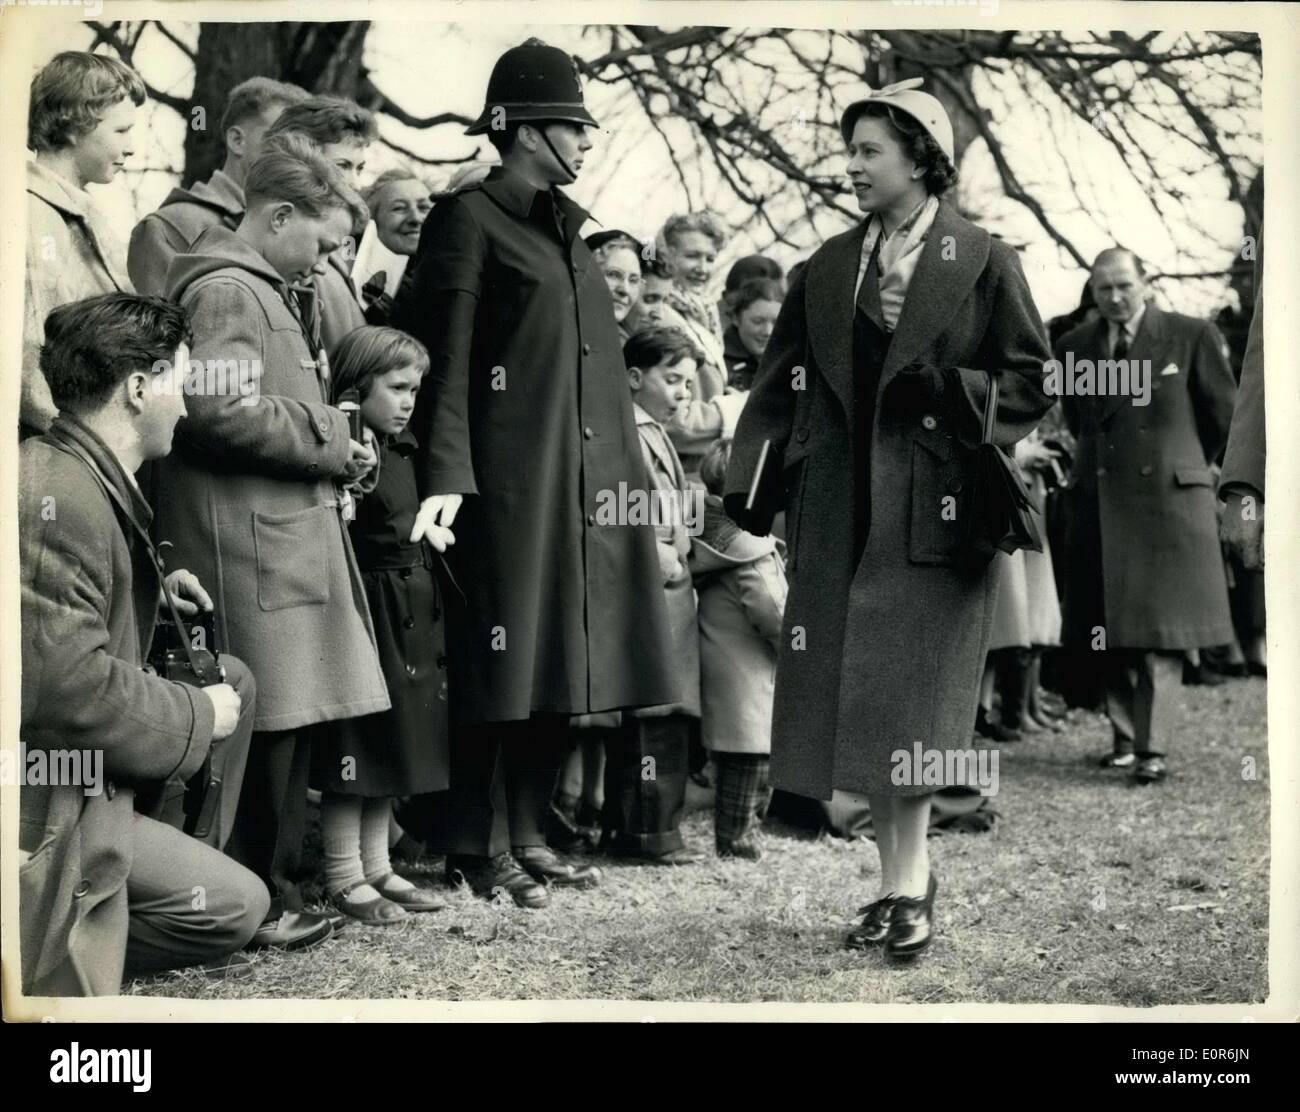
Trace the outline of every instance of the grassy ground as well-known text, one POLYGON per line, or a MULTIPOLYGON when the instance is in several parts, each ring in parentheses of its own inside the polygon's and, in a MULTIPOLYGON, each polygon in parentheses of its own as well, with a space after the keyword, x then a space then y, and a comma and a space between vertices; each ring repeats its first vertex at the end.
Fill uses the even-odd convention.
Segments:
MULTIPOLYGON (((1164 785, 1134 788, 1126 774, 1095 769, 1095 756, 1109 748, 1109 729, 1099 716, 1075 711, 1066 732, 1002 747, 999 820, 990 833, 932 838, 938 936, 930 951, 909 967, 889 968, 880 953, 849 953, 840 947, 856 908, 872 896, 879 863, 874 846, 774 829, 766 835, 767 857, 760 863, 718 861, 672 870, 606 866, 604 887, 590 892, 559 891, 543 912, 497 907, 460 890, 447 892, 449 908, 387 929, 352 925, 336 939, 304 954, 259 954, 253 975, 218 984, 186 971, 123 987, 130 994, 199 998, 598 999, 693 1001, 892 1002, 1021 1002, 1144 1005, 1255 1002, 1266 996, 1269 841, 1264 683, 1250 679, 1215 688, 1183 688, 1182 728, 1164 785), (1243 758, 1254 758, 1256 779, 1243 778, 1243 758)), ((688 839, 712 851, 711 815, 688 818, 688 839)))

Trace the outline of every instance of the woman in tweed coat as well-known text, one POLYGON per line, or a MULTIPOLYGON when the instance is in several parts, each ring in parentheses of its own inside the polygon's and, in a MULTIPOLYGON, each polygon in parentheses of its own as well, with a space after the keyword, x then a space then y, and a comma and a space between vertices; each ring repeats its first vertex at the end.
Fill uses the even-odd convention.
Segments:
POLYGON ((825 800, 838 788, 868 796, 881 854, 881 891, 848 941, 854 947, 883 942, 890 956, 909 957, 928 946, 934 891, 926 845, 930 793, 959 779, 955 757, 968 746, 995 601, 988 565, 972 568, 963 557, 962 540, 990 371, 1001 373, 993 442, 1006 448, 1027 434, 1051 404, 1041 385, 1047 340, 1014 251, 964 219, 938 196, 955 181, 951 125, 937 99, 909 88, 919 80, 881 91, 849 107, 840 124, 850 155, 848 170, 865 222, 825 243, 795 279, 769 342, 737 430, 726 486, 726 510, 743 529, 766 535, 777 510, 786 507, 790 586, 776 680, 771 771, 775 786, 825 800), (780 480, 761 484, 756 505, 745 505, 764 440, 782 455, 780 480))

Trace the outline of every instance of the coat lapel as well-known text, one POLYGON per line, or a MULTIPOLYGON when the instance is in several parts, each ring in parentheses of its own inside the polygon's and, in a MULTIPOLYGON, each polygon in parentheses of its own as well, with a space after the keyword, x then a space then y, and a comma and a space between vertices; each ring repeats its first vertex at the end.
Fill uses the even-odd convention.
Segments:
MULTIPOLYGON (((923 352, 951 321, 953 309, 964 300, 987 266, 990 235, 960 217, 946 202, 941 204, 924 242, 881 376, 881 390, 892 375, 923 352)), ((853 412, 853 328, 855 283, 867 227, 866 221, 842 238, 830 241, 815 267, 810 265, 806 309, 812 346, 820 367, 849 415, 853 412)))
POLYGON ((911 281, 882 372, 882 389, 896 371, 920 355, 951 321, 953 312, 965 299, 987 264, 990 235, 961 218, 947 203, 942 203, 925 240, 920 259, 911 281))
MULTIPOLYGON (((1159 357, 1164 349, 1166 316, 1154 305, 1148 303, 1127 358, 1131 361, 1152 360, 1153 375, 1159 373, 1159 357)), ((1097 397, 1099 425, 1107 422, 1125 405, 1133 401, 1127 394, 1118 394, 1097 397)), ((1108 339, 1109 333, 1106 323, 1103 319, 1098 346, 1099 359, 1109 359, 1108 339)))
POLYGON ((854 289, 867 222, 863 221, 857 228, 828 242, 825 249, 810 262, 806 295, 806 312, 810 341, 818 366, 840 400, 846 414, 852 416, 854 401, 853 378, 853 341, 854 289))

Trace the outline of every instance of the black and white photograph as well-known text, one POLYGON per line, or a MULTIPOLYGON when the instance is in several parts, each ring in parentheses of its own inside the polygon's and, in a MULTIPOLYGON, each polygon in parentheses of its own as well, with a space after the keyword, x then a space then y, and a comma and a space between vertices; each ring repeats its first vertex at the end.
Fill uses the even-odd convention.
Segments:
MULTIPOLYGON (((1134 1021, 1295 1020, 1300 1003, 1297 821, 1296 421, 1296 10, 1282 4, 475 2, 78 3, 0 5, 4 403, 11 430, 2 457, 4 1008, 10 1019, 267 1019, 267 1002, 298 1002, 302 1017, 705 1019, 813 1018, 1047 1016, 1134 1021), (1273 161, 1269 215, 1269 397, 1276 457, 1265 465, 1265 164, 1273 161)), ((1169 1068, 1239 1084, 1251 1065, 1205 1052, 1169 1068)))

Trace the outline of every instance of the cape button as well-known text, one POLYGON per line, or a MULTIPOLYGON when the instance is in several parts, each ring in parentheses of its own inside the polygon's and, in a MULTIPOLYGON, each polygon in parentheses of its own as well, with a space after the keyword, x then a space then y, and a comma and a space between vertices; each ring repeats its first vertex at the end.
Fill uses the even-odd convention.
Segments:
POLYGON ((800 428, 795 436, 800 443, 806 442, 808 439, 810 434, 808 428, 800 428))
POLYGON ((1141 466, 1140 474, 1145 477, 1152 475, 1154 470, 1153 466, 1149 464, 1141 466))
POLYGON ((81 898, 88 894, 91 888, 90 882, 86 879, 82 879, 73 892, 73 898, 81 898))
POLYGON ((932 431, 936 429, 938 423, 936 418, 933 415, 927 414, 923 416, 921 423, 924 429, 928 431, 932 431))
POLYGON ((404 628, 408 629, 412 629, 415 625, 415 621, 413 617, 408 617, 404 619, 403 624, 404 628))
POLYGON ((115 784, 110 779, 105 786, 105 793, 108 800, 112 801, 115 797, 117 789, 115 784))
POLYGON ((596 519, 594 514, 589 514, 587 517, 587 524, 594 527, 596 523, 596 519))
POLYGON ((958 479, 954 478, 949 481, 948 486, 949 491, 953 493, 959 493, 962 489, 962 482, 958 479))
POLYGON ((591 347, 589 343, 584 343, 582 346, 582 353, 585 355, 590 355, 591 351, 591 347))
POLYGON ((585 439, 590 439, 594 436, 593 430, 589 427, 584 427, 583 431, 583 435, 585 439))

